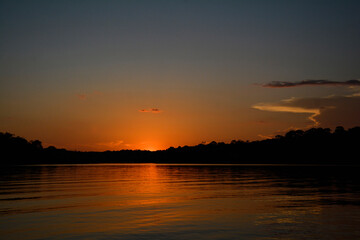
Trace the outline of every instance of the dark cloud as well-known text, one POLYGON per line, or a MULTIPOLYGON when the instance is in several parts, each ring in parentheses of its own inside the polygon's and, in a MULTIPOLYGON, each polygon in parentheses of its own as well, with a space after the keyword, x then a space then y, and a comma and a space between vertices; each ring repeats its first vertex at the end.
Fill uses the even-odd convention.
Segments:
POLYGON ((342 82, 337 81, 321 80, 305 80, 298 82, 274 81, 266 84, 261 85, 262 87, 275 88, 295 87, 300 86, 360 86, 360 81, 353 79, 355 80, 350 80, 342 82))

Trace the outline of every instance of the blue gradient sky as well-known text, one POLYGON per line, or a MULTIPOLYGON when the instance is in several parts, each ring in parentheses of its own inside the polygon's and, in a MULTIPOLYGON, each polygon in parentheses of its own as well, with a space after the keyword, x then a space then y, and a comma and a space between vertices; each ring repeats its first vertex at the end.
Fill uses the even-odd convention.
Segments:
POLYGON ((360 124, 359 86, 302 86, 290 88, 267 88, 260 86, 273 81, 296 82, 308 79, 321 79, 333 81, 344 81, 360 78, 360 1, 91 1, 0 1, 0 131, 7 131, 32 139, 40 139, 47 145, 83 150, 122 149, 126 148, 157 149, 181 145, 192 145, 208 141, 229 141, 233 139, 252 140, 274 135, 291 128, 305 128, 314 126, 315 122, 309 119, 312 113, 306 109, 321 109, 321 113, 316 117, 317 126, 333 128, 339 124, 349 128, 360 124), (289 107, 288 111, 270 111, 263 106, 284 106, 289 107), (305 109, 303 112, 294 112, 293 107, 305 109), (350 106, 346 112, 343 106, 350 106))

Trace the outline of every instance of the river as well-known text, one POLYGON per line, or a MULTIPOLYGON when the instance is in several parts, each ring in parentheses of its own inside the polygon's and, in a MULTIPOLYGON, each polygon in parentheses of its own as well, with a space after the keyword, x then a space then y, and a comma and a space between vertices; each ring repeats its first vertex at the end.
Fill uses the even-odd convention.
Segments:
POLYGON ((82 165, 36 165, 4 167, 0 168, 0 239, 123 239, 198 239, 360 239, 360 167, 352 166, 280 165, 207 165, 155 164, 86 164, 82 165))

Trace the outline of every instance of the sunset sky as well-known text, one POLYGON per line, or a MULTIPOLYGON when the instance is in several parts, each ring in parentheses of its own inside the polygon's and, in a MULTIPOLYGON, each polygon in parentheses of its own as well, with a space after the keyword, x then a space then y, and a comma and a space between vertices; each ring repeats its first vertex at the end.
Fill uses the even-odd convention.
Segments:
POLYGON ((360 125, 360 1, 303 0, 295 1, 240 1, 162 0, 127 1, 93 0, 31 1, 1 0, 0 5, 0 131, 13 133, 28 139, 40 139, 45 147, 50 145, 71 150, 96 150, 145 149, 154 150, 213 141, 256 140, 283 134, 290 129, 306 129, 312 127, 334 127, 341 125, 348 128, 360 125))

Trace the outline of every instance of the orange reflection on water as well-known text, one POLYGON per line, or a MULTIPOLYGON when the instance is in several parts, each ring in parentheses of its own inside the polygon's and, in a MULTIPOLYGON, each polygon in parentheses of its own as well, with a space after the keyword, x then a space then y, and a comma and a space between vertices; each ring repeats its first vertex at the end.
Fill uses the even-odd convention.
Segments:
MULTIPOLYGON (((291 229, 295 232, 301 229, 311 231, 313 223, 317 224, 322 221, 321 216, 326 210, 319 204, 325 193, 314 187, 312 180, 310 186, 305 183, 303 187, 298 187, 304 180, 287 178, 287 171, 277 172, 269 169, 265 171, 254 167, 177 165, 141 164, 117 164, 109 165, 95 164, 93 165, 64 165, 37 167, 23 174, 23 178, 14 180, 3 189, 1 209, 9 215, 18 217, 16 224, 4 220, 3 233, 13 239, 26 239, 19 236, 21 229, 33 229, 27 233, 30 238, 51 238, 56 235, 59 240, 63 234, 83 235, 93 239, 93 234, 107 233, 122 236, 129 234, 164 232, 173 233, 177 231, 202 233, 205 237, 210 229, 218 229, 214 234, 222 234, 230 229, 228 239, 237 239, 234 235, 254 229, 266 232, 270 228, 275 231, 290 232, 286 229, 291 229), (33 215, 41 215, 40 224, 33 226, 33 215)), ((292 176, 299 171, 294 171, 288 176, 292 176)), ((340 210, 335 214, 341 214, 340 210)))

